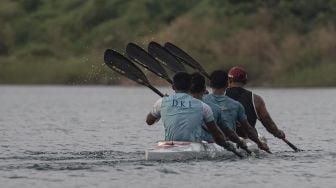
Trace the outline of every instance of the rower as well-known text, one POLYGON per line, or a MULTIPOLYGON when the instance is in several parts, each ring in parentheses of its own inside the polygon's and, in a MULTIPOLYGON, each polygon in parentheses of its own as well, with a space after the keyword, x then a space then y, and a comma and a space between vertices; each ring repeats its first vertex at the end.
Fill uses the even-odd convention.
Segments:
MULTIPOLYGON (((277 138, 284 139, 285 135, 283 131, 278 128, 272 119, 266 108, 266 106, 262 98, 255 94, 250 91, 243 88, 247 82, 247 73, 243 68, 235 66, 237 67, 232 67, 229 71, 228 75, 229 79, 229 86, 226 90, 226 95, 231 98, 240 102, 244 107, 246 111, 248 121, 251 126, 255 127, 257 118, 259 119, 264 127, 272 134, 277 138)), ((244 136, 244 130, 238 128, 237 131, 238 135, 244 136)))
POLYGON ((258 134, 255 128, 251 127, 247 120, 246 113, 245 115, 244 107, 238 102, 224 95, 225 90, 228 84, 228 77, 226 72, 221 70, 215 70, 210 76, 210 85, 212 89, 212 94, 205 95, 202 100, 206 102, 211 102, 217 104, 220 108, 222 112, 222 120, 231 130, 236 131, 236 123, 239 122, 240 127, 247 133, 247 137, 258 145, 259 148, 268 152, 270 151, 266 143, 261 142, 258 136, 258 134))
POLYGON ((197 142, 201 142, 202 126, 203 122, 205 123, 206 127, 209 131, 217 144, 228 150, 233 151, 234 147, 232 143, 228 142, 225 136, 215 122, 211 108, 206 104, 201 101, 194 98, 188 94, 191 84, 191 75, 185 72, 178 72, 173 78, 173 89, 175 90, 175 94, 169 96, 165 96, 156 101, 151 112, 147 116, 146 122, 148 125, 152 125, 161 118, 165 129, 165 141, 176 141, 197 142))
MULTIPOLYGON (((247 149, 246 143, 241 139, 240 139, 236 133, 227 126, 225 122, 222 118, 222 112, 219 106, 216 104, 208 100, 203 101, 203 97, 206 91, 205 80, 204 76, 203 76, 199 73, 197 72, 192 74, 190 93, 194 98, 201 100, 208 105, 209 105, 213 112, 214 116, 214 118, 217 124, 226 136, 232 141, 238 144, 241 148, 246 149, 247 149)), ((209 142, 213 142, 213 138, 212 137, 204 127, 202 135, 202 140, 209 142)))

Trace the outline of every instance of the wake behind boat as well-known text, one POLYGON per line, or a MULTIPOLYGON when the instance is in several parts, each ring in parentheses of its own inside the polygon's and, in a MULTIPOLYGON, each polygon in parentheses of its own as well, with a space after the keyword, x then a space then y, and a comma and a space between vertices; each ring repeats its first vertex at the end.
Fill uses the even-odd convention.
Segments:
MULTIPOLYGON (((201 159, 221 157, 229 158, 234 155, 232 152, 227 150, 220 146, 215 143, 208 143, 204 142, 200 143, 192 142, 168 141, 160 141, 155 148, 145 149, 145 160, 169 161, 175 161, 195 159, 201 159)), ((244 139, 248 147, 252 151, 259 151, 258 147, 255 143, 248 139, 244 139)), ((267 141, 265 137, 259 135, 260 140, 266 143, 267 141)), ((242 153, 246 152, 241 149, 237 148, 237 151, 242 153)))

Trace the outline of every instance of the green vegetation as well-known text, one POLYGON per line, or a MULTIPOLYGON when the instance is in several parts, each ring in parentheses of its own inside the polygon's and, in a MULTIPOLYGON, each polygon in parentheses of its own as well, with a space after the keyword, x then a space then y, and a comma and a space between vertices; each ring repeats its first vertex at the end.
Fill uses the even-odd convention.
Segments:
POLYGON ((104 49, 111 48, 123 52, 127 42, 136 42, 144 47, 152 40, 163 43, 167 41, 173 42, 185 50, 202 64, 209 71, 220 68, 225 70, 235 65, 240 65, 248 69, 251 85, 268 86, 336 86, 336 16, 336 0, 307 1, 303 0, 190 0, 186 1, 168 0, 74 0, 61 1, 47 0, 1 0, 0 8, 0 84, 119 84, 125 82, 104 65, 102 60, 104 49))

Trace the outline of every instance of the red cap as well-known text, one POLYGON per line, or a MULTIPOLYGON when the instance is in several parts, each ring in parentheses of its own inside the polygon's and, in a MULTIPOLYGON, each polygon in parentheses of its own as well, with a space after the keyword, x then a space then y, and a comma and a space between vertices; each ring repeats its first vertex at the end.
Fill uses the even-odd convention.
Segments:
POLYGON ((232 67, 229 71, 228 76, 232 81, 239 82, 246 82, 247 80, 247 74, 245 70, 241 67, 235 66, 236 67, 232 67))

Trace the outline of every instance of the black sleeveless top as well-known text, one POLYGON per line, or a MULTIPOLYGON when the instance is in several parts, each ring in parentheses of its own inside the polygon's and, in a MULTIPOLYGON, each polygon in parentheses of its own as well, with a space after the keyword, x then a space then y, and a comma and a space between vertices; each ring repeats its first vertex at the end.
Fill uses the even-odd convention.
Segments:
POLYGON ((254 105, 253 100, 253 93, 250 91, 240 87, 231 87, 233 88, 228 88, 227 87, 225 96, 226 95, 235 100, 239 102, 244 106, 247 117, 249 124, 253 127, 255 127, 257 116, 254 105))

